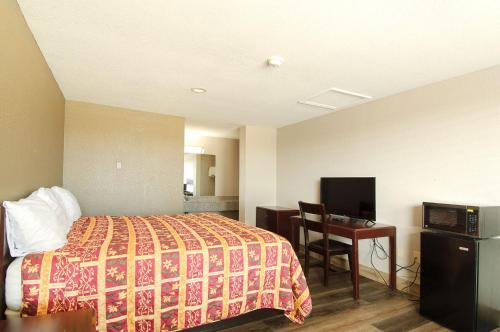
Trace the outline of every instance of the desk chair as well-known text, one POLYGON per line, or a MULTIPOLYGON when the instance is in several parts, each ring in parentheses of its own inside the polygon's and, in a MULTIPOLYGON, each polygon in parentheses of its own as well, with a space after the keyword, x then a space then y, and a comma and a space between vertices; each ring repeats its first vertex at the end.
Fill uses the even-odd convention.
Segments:
POLYGON ((352 246, 339 241, 329 239, 329 235, 327 226, 328 222, 326 215, 324 204, 316 204, 299 201, 300 214, 303 222, 305 245, 305 264, 304 273, 307 278, 309 271, 310 251, 323 255, 324 261, 323 265, 324 271, 324 286, 328 286, 328 273, 330 269, 330 257, 337 255, 348 255, 349 268, 351 271, 351 281, 353 280, 353 276, 351 268, 352 264, 352 246), (322 233, 323 237, 322 239, 310 242, 309 239, 309 231, 320 233, 322 233), (310 219, 310 216, 314 216, 314 218, 319 220, 310 219))

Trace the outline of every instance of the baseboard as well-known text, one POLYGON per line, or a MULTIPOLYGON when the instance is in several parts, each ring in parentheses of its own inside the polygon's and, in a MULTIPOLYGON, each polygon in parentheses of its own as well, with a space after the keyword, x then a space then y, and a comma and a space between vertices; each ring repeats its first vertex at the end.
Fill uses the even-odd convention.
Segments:
MULTIPOLYGON (((396 280, 397 289, 408 293, 415 297, 419 297, 420 290, 418 277, 414 284, 409 288, 407 287, 412 281, 398 276, 397 275, 396 280)), ((359 263, 359 273, 360 275, 377 282, 384 284, 383 280, 373 268, 359 263)), ((347 270, 349 269, 347 259, 341 256, 333 256, 331 260, 331 264, 336 267, 347 270)), ((389 279, 389 274, 385 272, 378 270, 387 283, 389 279)), ((311 252, 311 257, 319 260, 323 259, 321 255, 311 252)), ((301 250, 303 251, 303 245, 300 245, 301 250)))

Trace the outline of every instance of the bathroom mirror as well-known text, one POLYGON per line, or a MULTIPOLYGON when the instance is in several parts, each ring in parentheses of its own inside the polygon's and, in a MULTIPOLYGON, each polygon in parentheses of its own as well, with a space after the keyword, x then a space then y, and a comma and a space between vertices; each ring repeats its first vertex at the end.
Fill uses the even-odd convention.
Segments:
POLYGON ((186 153, 184 155, 184 196, 215 196, 215 175, 216 159, 215 155, 186 153))

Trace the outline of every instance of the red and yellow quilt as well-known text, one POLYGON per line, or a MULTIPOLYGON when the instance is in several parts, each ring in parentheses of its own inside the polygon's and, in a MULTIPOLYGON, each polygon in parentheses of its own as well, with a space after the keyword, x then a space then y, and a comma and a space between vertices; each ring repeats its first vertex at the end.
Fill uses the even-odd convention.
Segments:
POLYGON ((310 294, 299 262, 289 242, 276 234, 240 223, 216 214, 201 213, 175 216, 84 217, 75 222, 68 236, 68 245, 55 251, 27 255, 22 263, 23 300, 22 315, 31 316, 91 307, 96 311, 99 331, 174 331, 228 318, 259 308, 284 309, 286 317, 300 324, 312 309, 310 294))

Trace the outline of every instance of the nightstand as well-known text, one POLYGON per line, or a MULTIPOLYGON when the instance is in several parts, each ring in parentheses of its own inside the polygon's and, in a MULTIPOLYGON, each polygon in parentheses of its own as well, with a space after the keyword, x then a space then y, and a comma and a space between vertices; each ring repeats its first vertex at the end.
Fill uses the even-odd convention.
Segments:
POLYGON ((270 231, 285 237, 291 244, 294 250, 298 253, 299 247, 299 227, 297 224, 290 221, 290 216, 295 216, 300 214, 300 210, 276 206, 258 206, 256 209, 256 226, 270 231))
POLYGON ((96 321, 94 311, 90 309, 83 310, 64 312, 42 316, 21 318, 8 318, 10 319, 0 321, 0 332, 57 332, 61 331, 70 332, 96 332, 96 321))

